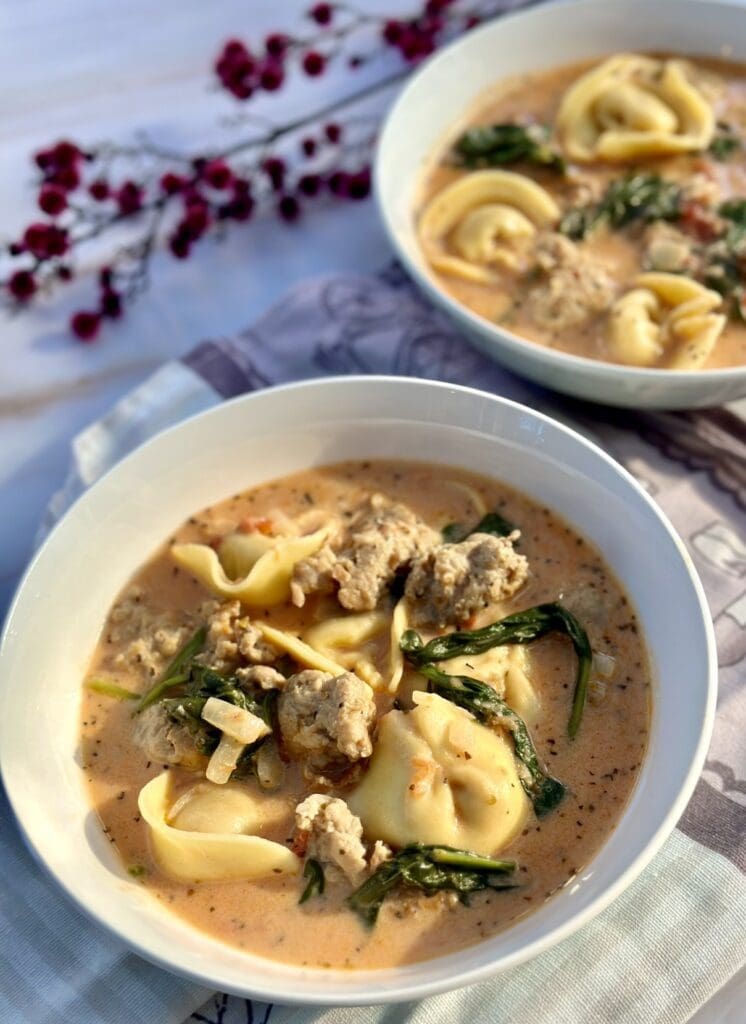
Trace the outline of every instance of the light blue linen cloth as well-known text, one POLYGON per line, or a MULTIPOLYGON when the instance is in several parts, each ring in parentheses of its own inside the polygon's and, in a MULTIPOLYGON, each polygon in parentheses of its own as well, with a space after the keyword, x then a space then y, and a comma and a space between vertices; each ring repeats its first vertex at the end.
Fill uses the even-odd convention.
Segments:
POLYGON ((5 881, 0 893, 0 1022, 40 1024, 177 1024, 188 1017, 203 1024, 327 1024, 453 1024, 682 1024, 746 963, 746 826, 743 736, 746 732, 746 690, 742 681, 746 652, 746 552, 742 532, 746 493, 743 422, 734 411, 714 410, 681 415, 627 414, 571 403, 522 383, 477 353, 394 272, 379 278, 348 276, 318 279, 297 287, 245 335, 203 345, 181 363, 168 364, 75 440, 68 481, 52 503, 42 535, 77 495, 125 454, 158 431, 229 396, 272 383, 334 373, 389 373, 432 377, 481 387, 528 403, 571 422, 595 438, 642 480, 683 534, 706 587, 716 624, 721 668, 721 693, 713 743, 702 780, 679 826, 644 874, 609 908, 574 936, 531 962, 475 986, 420 1002, 389 1007, 321 1009, 275 1006, 212 994, 140 960, 69 904, 22 845, 4 798, 0 810, 0 861, 5 881))

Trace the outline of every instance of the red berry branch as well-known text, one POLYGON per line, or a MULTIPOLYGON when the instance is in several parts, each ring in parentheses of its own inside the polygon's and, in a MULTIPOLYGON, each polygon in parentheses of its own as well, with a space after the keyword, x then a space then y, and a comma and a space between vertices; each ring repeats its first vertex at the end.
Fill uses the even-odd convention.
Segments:
MULTIPOLYGON (((374 119, 350 115, 348 107, 402 77, 400 71, 308 116, 283 125, 255 127, 251 133, 219 151, 195 154, 172 153, 143 138, 128 146, 105 142, 87 148, 65 139, 35 154, 40 217, 5 247, 7 271, 0 280, 3 300, 12 311, 26 306, 34 297, 74 278, 75 255, 93 240, 127 227, 130 240, 118 245, 98 274, 98 297, 94 307, 74 313, 69 326, 78 339, 87 343, 99 334, 103 320, 120 318, 125 306, 148 286, 152 254, 164 242, 175 259, 187 259, 202 238, 272 211, 283 222, 297 221, 309 204, 328 198, 351 201, 366 199, 370 190, 370 159, 377 127, 374 119)), ((260 93, 276 93, 293 72, 315 79, 337 61, 353 70, 393 50, 407 67, 417 63, 449 39, 523 0, 430 0, 408 19, 383 19, 341 3, 315 3, 306 14, 312 28, 298 35, 274 32, 255 47, 235 38, 226 42, 213 68, 222 86, 236 99, 245 102, 260 93)))

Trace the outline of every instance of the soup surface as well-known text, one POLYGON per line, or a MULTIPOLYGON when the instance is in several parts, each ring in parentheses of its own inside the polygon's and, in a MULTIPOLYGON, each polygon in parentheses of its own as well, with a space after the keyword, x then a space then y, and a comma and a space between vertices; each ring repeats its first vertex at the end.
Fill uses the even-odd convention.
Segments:
POLYGON ((598 551, 552 512, 501 483, 449 467, 392 461, 367 461, 317 468, 240 493, 192 517, 136 574, 110 611, 84 685, 81 724, 82 763, 93 807, 131 875, 176 914, 224 942, 263 956, 303 965, 360 968, 386 967, 445 954, 492 935, 541 905, 582 871, 614 829, 636 781, 648 739, 650 683, 647 655, 635 612, 598 551), (507 637, 481 634, 484 649, 436 660, 421 644, 461 629, 472 643, 477 629, 518 613, 525 643, 491 643, 507 637), (581 665, 590 664, 588 692, 575 684, 581 665))
POLYGON ((511 78, 493 87, 456 127, 425 177, 417 211, 420 243, 441 289, 476 313, 535 343, 594 359, 640 366, 686 370, 746 364, 746 321, 743 293, 746 254, 746 68, 708 59, 624 54, 511 78))

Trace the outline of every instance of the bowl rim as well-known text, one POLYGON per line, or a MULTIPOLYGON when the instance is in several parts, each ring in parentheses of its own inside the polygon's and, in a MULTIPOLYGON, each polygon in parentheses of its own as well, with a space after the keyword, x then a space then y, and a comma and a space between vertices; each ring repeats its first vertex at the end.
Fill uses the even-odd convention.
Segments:
MULTIPOLYGON (((475 39, 500 33, 505 25, 518 21, 537 19, 551 10, 614 7, 628 11, 634 7, 648 9, 649 0, 556 0, 555 4, 528 7, 507 13, 472 30, 452 42, 424 61, 407 80, 387 112, 375 149, 372 178, 373 195, 386 235, 407 272, 432 301, 454 317, 509 351, 563 371, 577 371, 586 375, 607 377, 611 383, 624 381, 629 384, 664 383, 670 381, 673 388, 686 380, 695 387, 701 383, 717 384, 746 378, 746 365, 687 371, 662 368, 638 367, 599 360, 547 347, 497 325, 476 313, 443 290, 428 270, 406 251, 385 196, 383 181, 386 171, 386 157, 397 128, 396 122, 407 108, 413 93, 424 79, 456 53, 467 53, 475 39)), ((681 8, 742 10, 746 20, 746 11, 741 0, 657 0, 657 8, 668 8, 681 16, 681 8)), ((414 210, 410 222, 414 226, 414 210)))
MULTIPOLYGON (((8 784, 8 755, 0 744, 0 773, 14 820, 31 855, 77 909, 146 960, 174 974, 237 995, 286 1005, 353 1006, 385 1004, 420 999, 482 981, 523 963, 556 946, 606 909, 644 870, 668 838, 689 801, 701 773, 714 724, 718 671, 714 628, 702 583, 684 544, 669 519, 634 477, 602 448, 571 427, 521 403, 480 389, 434 380, 401 376, 359 374, 316 378, 284 383, 240 395, 191 415, 151 437, 121 459, 80 495, 55 525, 32 558, 16 590, 0 636, 0 699, 5 685, 2 670, 17 635, 18 606, 54 537, 85 507, 94 491, 98 492, 143 455, 190 425, 222 414, 226 408, 305 390, 345 388, 351 384, 449 391, 495 403, 530 418, 598 458, 630 488, 673 542, 695 596, 706 647, 705 709, 688 769, 675 799, 650 838, 627 867, 586 908, 572 913, 569 919, 503 957, 498 966, 491 962, 469 967, 456 967, 442 976, 427 980, 394 982, 377 991, 374 980, 384 972, 375 968, 350 972, 351 980, 359 979, 357 992, 331 986, 328 992, 305 993, 302 977, 297 980, 301 989, 278 992, 277 983, 249 976, 243 987, 223 980, 217 974, 186 967, 154 948, 147 934, 124 931, 76 894, 62 873, 48 864, 25 827, 23 807, 17 804, 12 786, 8 784)), ((446 956, 461 956, 482 943, 474 943, 446 956)), ((325 968, 297 968, 306 973, 323 975, 325 968)), ((445 957, 436 957, 416 964, 441 964, 445 957)), ((279 963, 251 953, 253 960, 279 963)), ((278 961, 288 971, 297 966, 278 961)), ((375 414, 364 417, 375 422, 375 414)))

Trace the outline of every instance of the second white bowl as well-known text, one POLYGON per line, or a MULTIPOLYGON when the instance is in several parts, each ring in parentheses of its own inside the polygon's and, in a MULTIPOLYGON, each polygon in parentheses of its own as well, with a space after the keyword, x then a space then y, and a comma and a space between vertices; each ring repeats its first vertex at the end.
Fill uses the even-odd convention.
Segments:
POLYGON ((743 5, 699 0, 579 0, 567 3, 556 3, 493 21, 450 46, 423 66, 403 91, 386 119, 376 158, 375 189, 384 224, 401 261, 419 286, 482 350, 515 372, 556 390, 591 401, 636 408, 677 409, 721 404, 746 395, 746 366, 692 372, 636 368, 586 359, 530 342, 473 313, 441 290, 422 255, 415 231, 415 206, 424 172, 457 124, 485 89, 507 77, 622 51, 658 51, 746 60, 746 9, 743 5))

